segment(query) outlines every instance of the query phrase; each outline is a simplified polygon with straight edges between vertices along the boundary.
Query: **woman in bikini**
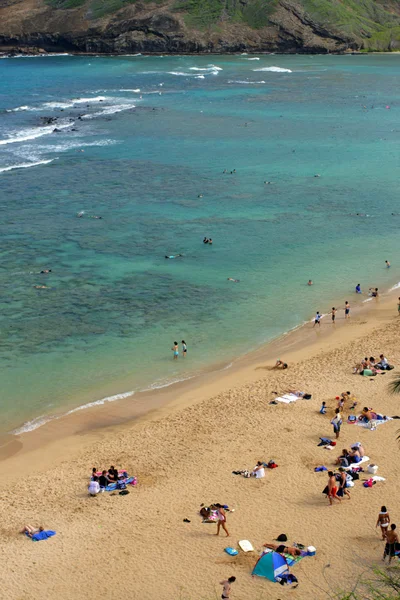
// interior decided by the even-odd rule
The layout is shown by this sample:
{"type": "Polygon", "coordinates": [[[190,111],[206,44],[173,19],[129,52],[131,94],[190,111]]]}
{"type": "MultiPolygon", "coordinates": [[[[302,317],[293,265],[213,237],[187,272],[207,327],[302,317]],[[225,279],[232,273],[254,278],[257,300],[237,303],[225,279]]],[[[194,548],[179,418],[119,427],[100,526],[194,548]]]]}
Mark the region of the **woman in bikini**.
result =
{"type": "Polygon", "coordinates": [[[218,503],[214,505],[218,510],[217,517],[218,515],[217,527],[217,531],[216,535],[218,536],[220,531],[221,525],[225,532],[227,537],[229,537],[229,533],[226,527],[226,514],[224,508],[218,503]]]}
{"type": "Polygon", "coordinates": [[[376,527],[380,526],[382,534],[382,540],[386,540],[388,528],[390,523],[390,516],[386,508],[386,506],[382,506],[377,520],[376,527]]]}

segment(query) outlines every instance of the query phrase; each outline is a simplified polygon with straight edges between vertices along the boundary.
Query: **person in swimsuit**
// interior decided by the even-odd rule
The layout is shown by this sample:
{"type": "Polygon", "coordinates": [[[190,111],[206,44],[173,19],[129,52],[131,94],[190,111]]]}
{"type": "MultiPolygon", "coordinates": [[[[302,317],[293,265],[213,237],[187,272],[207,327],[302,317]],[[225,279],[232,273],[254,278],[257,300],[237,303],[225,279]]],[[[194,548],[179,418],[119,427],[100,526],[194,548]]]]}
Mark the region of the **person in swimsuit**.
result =
{"type": "Polygon", "coordinates": [[[377,298],[379,295],[378,288],[369,288],[369,292],[371,297],[373,297],[377,298]]]}
{"type": "Polygon", "coordinates": [[[177,254],[175,255],[165,255],[165,258],[168,259],[173,259],[178,257],[182,257],[182,255],[181,254],[177,254]]]}
{"type": "Polygon", "coordinates": [[[336,479],[334,474],[331,470],[328,473],[329,478],[328,483],[328,497],[330,505],[334,504],[333,503],[333,499],[335,499],[341,502],[341,498],[338,497],[337,494],[338,489],[336,483],[336,479]]]}
{"type": "Polygon", "coordinates": [[[204,236],[203,242],[204,244],[208,244],[209,243],[209,239],[205,237],[204,236]]]}
{"type": "Polygon", "coordinates": [[[23,529],[19,532],[21,533],[25,533],[28,537],[31,537],[37,533],[40,532],[44,531],[44,528],[41,526],[37,528],[34,527],[28,524],[29,525],[25,525],[23,529]]]}
{"type": "Polygon", "coordinates": [[[390,262],[386,260],[385,263],[387,268],[390,268],[390,262]]]}
{"type": "Polygon", "coordinates": [[[172,350],[174,354],[173,358],[176,359],[178,359],[179,354],[178,343],[175,341],[171,350],[172,350]]]}
{"type": "Polygon", "coordinates": [[[229,533],[226,527],[226,514],[224,509],[219,503],[215,504],[215,505],[218,510],[217,517],[218,515],[217,527],[217,531],[216,535],[219,536],[219,534],[221,526],[225,532],[227,537],[229,537],[229,533]]]}
{"type": "Polygon", "coordinates": [[[231,585],[235,580],[236,582],[236,577],[232,576],[229,579],[221,581],[219,584],[223,586],[223,590],[221,598],[227,600],[229,600],[230,596],[231,589],[231,585]]]}
{"type": "Polygon", "coordinates": [[[350,316],[350,305],[348,301],[346,301],[345,304],[345,319],[348,319],[350,316]]]}
{"type": "Polygon", "coordinates": [[[313,285],[313,282],[310,278],[307,284],[309,286],[313,285]]]}
{"type": "Polygon", "coordinates": [[[286,369],[288,368],[288,364],[284,362],[279,359],[278,359],[276,363],[273,368],[273,369],[278,368],[286,369]]]}
{"type": "Polygon", "coordinates": [[[271,543],[266,543],[262,546],[264,547],[275,551],[279,553],[285,554],[289,554],[292,556],[300,556],[302,551],[298,548],[294,547],[289,547],[284,545],[280,545],[271,543]]]}
{"type": "Polygon", "coordinates": [[[213,240],[212,242],[212,238],[209,238],[208,242],[210,246],[211,244],[212,246],[213,240]]]}
{"type": "Polygon", "coordinates": [[[338,494],[339,497],[343,497],[344,493],[349,499],[351,498],[350,493],[347,488],[346,472],[344,468],[340,467],[339,469],[340,475],[339,487],[338,494]]]}
{"type": "Polygon", "coordinates": [[[334,325],[336,316],[336,311],[335,307],[332,307],[331,315],[332,319],[332,322],[334,325]]]}
{"type": "Polygon", "coordinates": [[[333,430],[337,439],[339,438],[341,425],[342,423],[342,417],[340,412],[340,408],[336,408],[335,411],[335,416],[332,420],[331,423],[333,426],[333,430]]]}
{"type": "Polygon", "coordinates": [[[358,283],[355,289],[356,293],[360,294],[362,293],[360,283],[358,283]]]}
{"type": "Polygon", "coordinates": [[[319,312],[317,310],[316,314],[313,327],[317,326],[316,325],[320,326],[320,322],[321,316],[319,312]]]}
{"type": "Polygon", "coordinates": [[[228,281],[237,282],[241,281],[240,280],[232,278],[227,278],[228,281]]]}
{"type": "Polygon", "coordinates": [[[386,508],[386,506],[382,506],[377,520],[376,527],[380,526],[382,534],[382,540],[385,541],[387,536],[388,529],[390,522],[390,516],[386,508]]]}
{"type": "Polygon", "coordinates": [[[386,556],[389,556],[389,565],[391,562],[392,558],[395,554],[396,547],[399,543],[399,539],[398,535],[396,531],[396,525],[392,524],[388,530],[386,536],[386,543],[384,552],[383,557],[383,561],[385,561],[386,556]]]}
{"type": "Polygon", "coordinates": [[[187,346],[184,340],[182,340],[182,349],[183,357],[185,358],[187,354],[187,346]]]}

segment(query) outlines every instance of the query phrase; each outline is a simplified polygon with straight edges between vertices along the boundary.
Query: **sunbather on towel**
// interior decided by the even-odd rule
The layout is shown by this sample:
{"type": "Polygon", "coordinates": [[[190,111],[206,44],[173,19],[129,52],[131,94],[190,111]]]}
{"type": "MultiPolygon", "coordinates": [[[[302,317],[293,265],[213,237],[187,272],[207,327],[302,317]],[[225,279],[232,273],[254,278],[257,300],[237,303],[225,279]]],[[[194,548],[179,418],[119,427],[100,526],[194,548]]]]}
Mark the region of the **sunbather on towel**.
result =
{"type": "Polygon", "coordinates": [[[44,531],[44,528],[41,526],[37,528],[32,526],[28,524],[29,525],[25,525],[23,529],[19,532],[21,533],[25,533],[27,536],[31,537],[37,533],[40,532],[44,531]]]}
{"type": "Polygon", "coordinates": [[[279,545],[271,543],[265,543],[263,546],[266,548],[271,549],[279,553],[282,553],[289,554],[294,557],[302,555],[301,554],[301,550],[298,548],[294,547],[290,547],[283,545],[279,545]]]}
{"type": "Polygon", "coordinates": [[[374,420],[377,418],[377,414],[371,409],[367,407],[364,407],[362,411],[362,415],[361,416],[368,421],[373,420],[374,420]]]}

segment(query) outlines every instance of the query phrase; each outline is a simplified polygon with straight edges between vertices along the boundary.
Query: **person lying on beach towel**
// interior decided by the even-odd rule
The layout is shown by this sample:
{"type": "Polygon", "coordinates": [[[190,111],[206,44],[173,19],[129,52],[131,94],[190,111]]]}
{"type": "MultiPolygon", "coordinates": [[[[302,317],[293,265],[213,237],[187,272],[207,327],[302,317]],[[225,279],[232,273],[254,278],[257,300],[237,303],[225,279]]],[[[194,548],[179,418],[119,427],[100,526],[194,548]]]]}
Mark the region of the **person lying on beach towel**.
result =
{"type": "Polygon", "coordinates": [[[30,525],[25,525],[23,529],[20,533],[25,533],[27,537],[30,537],[34,541],[40,541],[49,538],[57,534],[52,530],[45,530],[42,526],[38,528],[33,527],[30,525]]]}
{"type": "Polygon", "coordinates": [[[288,554],[294,557],[299,556],[301,556],[302,553],[300,549],[295,547],[286,546],[282,544],[264,543],[263,547],[270,549],[282,554],[288,554]]]}

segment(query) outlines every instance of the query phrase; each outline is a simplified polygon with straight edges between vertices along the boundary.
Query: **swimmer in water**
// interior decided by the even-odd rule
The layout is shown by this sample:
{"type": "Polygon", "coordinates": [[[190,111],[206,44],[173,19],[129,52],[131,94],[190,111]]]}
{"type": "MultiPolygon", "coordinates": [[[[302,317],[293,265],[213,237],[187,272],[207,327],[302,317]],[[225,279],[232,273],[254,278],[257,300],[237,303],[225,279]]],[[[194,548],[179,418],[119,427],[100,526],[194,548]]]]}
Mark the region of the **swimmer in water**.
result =
{"type": "Polygon", "coordinates": [[[212,246],[213,240],[212,242],[212,238],[209,238],[208,242],[210,246],[211,244],[212,246]]]}
{"type": "Polygon", "coordinates": [[[379,295],[378,288],[369,288],[370,296],[373,297],[377,298],[379,295]]]}
{"type": "Polygon", "coordinates": [[[48,286],[42,285],[35,285],[34,288],[37,289],[48,289],[48,286]]]}
{"type": "Polygon", "coordinates": [[[78,212],[76,216],[79,218],[83,217],[83,216],[85,213],[85,211],[82,211],[78,212]]]}
{"type": "Polygon", "coordinates": [[[386,260],[385,263],[387,268],[390,268],[390,262],[386,260]]]}
{"type": "Polygon", "coordinates": [[[310,279],[309,278],[307,285],[309,286],[313,285],[313,281],[310,279]]]}
{"type": "Polygon", "coordinates": [[[178,257],[182,257],[184,255],[178,254],[174,255],[165,255],[165,258],[168,259],[173,259],[178,257]]]}
{"type": "Polygon", "coordinates": [[[360,283],[357,284],[355,289],[356,293],[360,294],[362,293],[360,283]]]}
{"type": "Polygon", "coordinates": [[[48,274],[52,272],[51,269],[47,269],[40,271],[40,274],[48,274]]]}
{"type": "Polygon", "coordinates": [[[315,174],[314,177],[314,178],[318,178],[321,176],[319,174],[315,174]]]}
{"type": "Polygon", "coordinates": [[[232,278],[227,278],[228,281],[237,282],[241,281],[240,280],[232,278]]]}
{"type": "Polygon", "coordinates": [[[89,218],[96,219],[102,219],[102,217],[100,216],[91,215],[90,217],[89,215],[89,218]]]}
{"type": "Polygon", "coordinates": [[[199,198],[203,198],[203,194],[199,194],[198,197],[199,198]]]}
{"type": "Polygon", "coordinates": [[[204,236],[203,242],[204,244],[208,244],[209,243],[209,239],[205,237],[204,236]]]}
{"type": "Polygon", "coordinates": [[[266,185],[269,185],[273,182],[269,181],[264,181],[265,186],[266,185]]]}

